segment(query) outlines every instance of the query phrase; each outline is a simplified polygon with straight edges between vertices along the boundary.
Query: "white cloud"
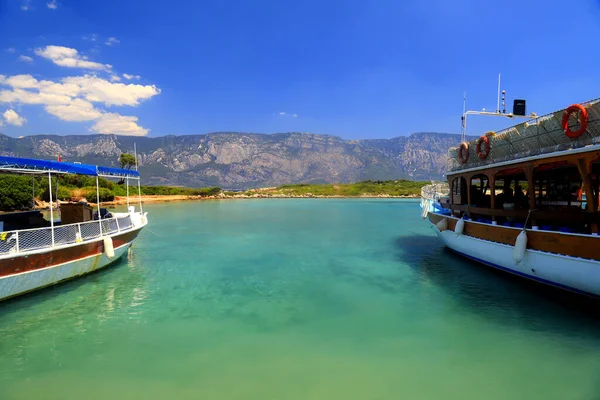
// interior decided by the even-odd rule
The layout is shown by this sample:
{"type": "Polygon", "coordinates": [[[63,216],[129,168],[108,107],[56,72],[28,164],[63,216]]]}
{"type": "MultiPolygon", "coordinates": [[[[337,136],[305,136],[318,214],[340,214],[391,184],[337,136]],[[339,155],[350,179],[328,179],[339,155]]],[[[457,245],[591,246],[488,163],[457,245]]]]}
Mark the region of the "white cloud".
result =
{"type": "Polygon", "coordinates": [[[20,117],[13,109],[9,109],[3,114],[4,120],[5,118],[6,123],[17,126],[22,126],[25,122],[26,124],[26,119],[22,117],[20,117]]]}
{"type": "Polygon", "coordinates": [[[86,98],[88,101],[96,103],[103,103],[109,106],[113,105],[120,106],[124,105],[131,106],[137,106],[143,100],[148,99],[160,93],[160,89],[153,85],[126,84],[122,83],[113,83],[95,76],[86,75],[84,76],[62,78],[63,83],[76,85],[78,86],[82,97],[86,98]]]}
{"type": "Polygon", "coordinates": [[[112,134],[132,136],[145,136],[148,134],[148,130],[142,127],[137,124],[138,118],[134,116],[124,116],[113,113],[106,113],[101,116],[96,123],[92,126],[91,130],[103,134],[112,134]]]}
{"type": "Polygon", "coordinates": [[[71,97],[44,93],[38,93],[26,90],[16,89],[12,91],[8,90],[0,90],[0,103],[15,103],[36,105],[48,105],[69,104],[71,100],[71,97]]]}
{"type": "Polygon", "coordinates": [[[92,34],[88,36],[83,36],[82,38],[83,40],[87,40],[95,42],[97,40],[98,36],[97,34],[92,34]]]}
{"type": "Polygon", "coordinates": [[[35,105],[43,105],[46,112],[64,121],[96,121],[90,130],[104,134],[110,134],[142,136],[147,134],[148,130],[138,125],[138,118],[134,116],[125,116],[98,108],[95,104],[107,106],[137,106],[142,101],[150,98],[160,93],[160,89],[153,85],[146,85],[117,83],[91,75],[75,76],[62,78],[58,81],[39,80],[28,74],[10,76],[0,75],[0,103],[35,105]],[[1,90],[3,86],[9,88],[1,90]]]}
{"type": "Polygon", "coordinates": [[[19,55],[19,60],[21,61],[28,62],[32,62],[33,60],[33,58],[25,55],[21,55],[20,57],[19,55]]]}
{"type": "Polygon", "coordinates": [[[79,99],[75,99],[70,104],[64,105],[48,105],[44,108],[48,113],[53,115],[64,121],[89,121],[98,119],[102,116],[102,112],[94,107],[93,105],[85,100],[79,99]]]}
{"type": "MultiPolygon", "coordinates": [[[[65,77],[58,80],[39,80],[28,74],[10,76],[0,75],[0,103],[30,105],[41,105],[47,113],[64,121],[73,121],[77,122],[94,121],[89,131],[106,134],[145,136],[149,130],[139,125],[137,116],[126,116],[107,110],[106,107],[115,106],[137,106],[143,101],[160,94],[160,89],[153,85],[144,85],[132,83],[120,83],[121,77],[115,74],[105,78],[90,74],[65,77]]],[[[92,69],[100,69],[110,72],[110,66],[92,62],[78,53],[76,49],[58,46],[48,46],[34,51],[37,55],[51,60],[58,65],[86,68],[91,65],[92,69]]],[[[26,121],[11,109],[3,115],[10,123],[23,125],[26,121]]],[[[130,80],[141,78],[136,75],[123,74],[123,78],[130,80]]],[[[28,61],[25,55],[19,58],[28,61]]]]}
{"type": "Polygon", "coordinates": [[[52,0],[46,4],[49,9],[53,9],[53,10],[57,9],[57,7],[56,0],[52,0]]]}
{"type": "Polygon", "coordinates": [[[14,54],[16,51],[17,50],[13,47],[9,47],[11,48],[7,48],[6,51],[12,54],[14,54]]]}
{"type": "Polygon", "coordinates": [[[30,1],[28,0],[27,0],[22,4],[21,9],[21,10],[26,11],[28,11],[30,8],[30,3],[29,5],[30,1]]]}
{"type": "Polygon", "coordinates": [[[91,75],[77,76],[62,78],[60,82],[56,82],[44,80],[39,81],[30,75],[16,75],[9,77],[0,76],[0,85],[11,86],[13,90],[0,91],[0,102],[9,98],[13,98],[28,104],[46,104],[41,100],[35,100],[41,96],[62,96],[59,104],[68,104],[68,101],[63,101],[65,97],[69,100],[73,97],[83,98],[90,102],[103,104],[109,106],[137,106],[142,101],[159,94],[160,90],[154,85],[147,85],[116,83],[91,75]],[[22,89],[33,89],[38,91],[26,90],[22,89]]]}
{"type": "Polygon", "coordinates": [[[137,75],[132,75],[124,73],[125,74],[122,74],[125,79],[130,80],[137,80],[141,79],[141,76],[137,75]]]}
{"type": "Polygon", "coordinates": [[[286,116],[295,118],[299,115],[298,114],[292,113],[283,112],[279,112],[278,115],[282,116],[286,116]]]}
{"type": "Polygon", "coordinates": [[[50,60],[55,64],[63,67],[110,71],[112,66],[108,64],[103,64],[96,62],[88,61],[86,57],[80,56],[76,49],[60,46],[50,45],[43,48],[39,48],[35,50],[35,54],[39,56],[50,60]]]}
{"type": "Polygon", "coordinates": [[[114,37],[109,37],[105,43],[105,45],[110,46],[117,45],[121,42],[119,40],[114,37]]]}

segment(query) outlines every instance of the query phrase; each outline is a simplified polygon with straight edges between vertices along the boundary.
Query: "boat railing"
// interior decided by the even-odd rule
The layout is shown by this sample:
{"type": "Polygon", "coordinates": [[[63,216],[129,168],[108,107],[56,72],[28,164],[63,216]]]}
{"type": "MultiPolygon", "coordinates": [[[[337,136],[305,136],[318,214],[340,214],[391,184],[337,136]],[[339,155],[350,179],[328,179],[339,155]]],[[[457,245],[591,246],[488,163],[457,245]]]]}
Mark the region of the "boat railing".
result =
{"type": "MultiPolygon", "coordinates": [[[[459,158],[459,146],[451,147],[447,154],[447,169],[452,172],[535,156],[600,144],[600,98],[584,103],[589,116],[586,132],[576,139],[572,139],[565,135],[562,120],[564,110],[560,110],[519,124],[497,132],[489,132],[485,134],[490,144],[490,154],[481,160],[477,151],[479,137],[473,137],[468,142],[466,161],[462,162],[459,158]]],[[[579,128],[579,122],[572,118],[570,124],[576,124],[579,128]]]]}
{"type": "Polygon", "coordinates": [[[8,254],[17,256],[26,253],[72,244],[89,242],[101,237],[108,236],[117,233],[130,230],[136,226],[132,220],[132,214],[104,219],[58,226],[0,232],[0,257],[8,254]]]}
{"type": "Polygon", "coordinates": [[[448,196],[450,192],[448,183],[444,182],[433,182],[432,184],[422,187],[421,192],[421,197],[423,200],[436,201],[441,197],[448,196]]]}

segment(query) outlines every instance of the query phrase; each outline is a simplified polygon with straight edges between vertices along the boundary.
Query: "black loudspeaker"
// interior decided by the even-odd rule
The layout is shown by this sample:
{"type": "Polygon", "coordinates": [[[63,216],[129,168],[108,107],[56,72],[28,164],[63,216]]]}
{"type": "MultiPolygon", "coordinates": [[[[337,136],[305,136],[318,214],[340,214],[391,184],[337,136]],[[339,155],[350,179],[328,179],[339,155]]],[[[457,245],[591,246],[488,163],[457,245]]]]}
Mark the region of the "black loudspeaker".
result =
{"type": "Polygon", "coordinates": [[[526,112],[526,102],[525,100],[515,99],[513,105],[513,114],[516,115],[523,116],[527,115],[526,112]]]}

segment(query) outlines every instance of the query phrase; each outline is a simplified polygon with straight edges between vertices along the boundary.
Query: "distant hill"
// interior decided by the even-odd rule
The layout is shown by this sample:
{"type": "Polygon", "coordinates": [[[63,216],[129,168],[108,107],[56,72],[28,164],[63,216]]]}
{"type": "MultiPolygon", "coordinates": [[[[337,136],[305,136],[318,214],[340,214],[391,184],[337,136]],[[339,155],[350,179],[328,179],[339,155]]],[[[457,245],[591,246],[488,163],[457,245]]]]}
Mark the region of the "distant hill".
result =
{"type": "Polygon", "coordinates": [[[118,155],[124,152],[132,153],[135,141],[143,182],[150,185],[215,186],[232,189],[274,186],[289,183],[315,183],[352,182],[364,180],[412,179],[417,180],[439,179],[446,170],[446,156],[448,148],[460,142],[460,135],[441,133],[414,133],[409,136],[389,139],[345,140],[335,136],[301,133],[256,134],[249,133],[220,132],[200,135],[152,137],[135,137],[108,135],[72,135],[68,136],[46,135],[28,136],[17,139],[0,134],[0,154],[15,156],[54,159],[60,154],[63,160],[112,166],[118,166],[118,155]]]}

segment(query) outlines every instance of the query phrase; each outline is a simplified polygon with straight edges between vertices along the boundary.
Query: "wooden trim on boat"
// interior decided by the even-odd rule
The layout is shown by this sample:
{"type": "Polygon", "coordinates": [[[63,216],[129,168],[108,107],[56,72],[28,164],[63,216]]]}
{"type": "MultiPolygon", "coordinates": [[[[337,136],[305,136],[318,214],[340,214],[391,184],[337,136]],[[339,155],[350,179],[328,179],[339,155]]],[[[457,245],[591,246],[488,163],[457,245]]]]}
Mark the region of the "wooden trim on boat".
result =
{"type": "MultiPolygon", "coordinates": [[[[104,243],[101,238],[97,241],[89,243],[83,243],[77,246],[71,246],[66,248],[50,250],[43,253],[25,254],[12,258],[0,260],[0,278],[7,276],[49,267],[104,253],[104,243]]],[[[139,233],[141,229],[137,229],[112,237],[114,249],[126,244],[133,241],[139,233]]]]}
{"type": "MultiPolygon", "coordinates": [[[[582,235],[564,234],[559,232],[537,231],[527,229],[527,249],[559,254],[572,257],[576,257],[590,259],[600,261],[600,252],[598,249],[600,242],[600,236],[590,235],[582,235]]],[[[463,235],[513,246],[521,230],[497,225],[478,223],[471,221],[465,221],[463,235]]],[[[454,230],[458,219],[453,217],[430,213],[428,215],[429,221],[434,224],[445,218],[448,220],[448,230],[454,230]]]]}

